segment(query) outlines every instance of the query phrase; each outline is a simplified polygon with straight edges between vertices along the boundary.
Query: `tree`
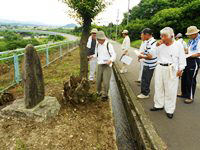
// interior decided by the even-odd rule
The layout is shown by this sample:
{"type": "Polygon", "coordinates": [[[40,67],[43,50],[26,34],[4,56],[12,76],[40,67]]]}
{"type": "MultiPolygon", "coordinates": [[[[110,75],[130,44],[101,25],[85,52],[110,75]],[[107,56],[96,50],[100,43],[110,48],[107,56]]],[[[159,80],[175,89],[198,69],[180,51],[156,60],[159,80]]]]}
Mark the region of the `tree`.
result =
{"type": "Polygon", "coordinates": [[[70,12],[71,16],[78,18],[80,20],[82,24],[82,29],[83,27],[80,43],[80,76],[82,77],[86,77],[87,79],[88,73],[88,68],[87,51],[86,46],[89,35],[89,33],[92,21],[99,13],[103,11],[107,4],[105,0],[61,0],[65,3],[72,9],[71,14],[70,12]]]}

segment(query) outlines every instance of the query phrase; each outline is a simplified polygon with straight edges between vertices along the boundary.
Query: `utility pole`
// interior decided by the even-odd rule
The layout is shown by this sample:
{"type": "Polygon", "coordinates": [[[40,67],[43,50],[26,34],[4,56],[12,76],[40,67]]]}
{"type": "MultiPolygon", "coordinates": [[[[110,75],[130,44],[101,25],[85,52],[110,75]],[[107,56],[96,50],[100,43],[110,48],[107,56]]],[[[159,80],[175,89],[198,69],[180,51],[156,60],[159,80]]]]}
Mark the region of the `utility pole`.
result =
{"type": "Polygon", "coordinates": [[[119,16],[119,8],[117,11],[117,18],[116,23],[117,21],[116,26],[116,39],[117,41],[118,28],[119,16]]]}
{"type": "Polygon", "coordinates": [[[130,0],[128,0],[128,9],[127,22],[127,26],[129,23],[129,17],[130,5],[130,0]]]}

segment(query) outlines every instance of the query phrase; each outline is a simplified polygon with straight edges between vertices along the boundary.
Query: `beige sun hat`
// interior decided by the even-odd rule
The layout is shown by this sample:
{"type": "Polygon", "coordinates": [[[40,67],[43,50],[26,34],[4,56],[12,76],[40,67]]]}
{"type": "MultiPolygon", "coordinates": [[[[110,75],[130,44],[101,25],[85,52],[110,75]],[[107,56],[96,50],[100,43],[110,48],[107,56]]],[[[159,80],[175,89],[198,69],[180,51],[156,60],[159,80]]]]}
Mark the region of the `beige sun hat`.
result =
{"type": "Polygon", "coordinates": [[[198,27],[195,26],[191,26],[187,28],[187,32],[186,35],[190,35],[197,34],[200,30],[196,28],[198,27]]]}
{"type": "Polygon", "coordinates": [[[96,37],[97,39],[104,40],[106,39],[105,33],[102,31],[98,31],[96,37]]]}
{"type": "Polygon", "coordinates": [[[95,28],[94,27],[91,31],[91,33],[97,33],[99,31],[95,28]]]}
{"type": "Polygon", "coordinates": [[[128,30],[123,30],[122,34],[128,34],[128,30]]]}

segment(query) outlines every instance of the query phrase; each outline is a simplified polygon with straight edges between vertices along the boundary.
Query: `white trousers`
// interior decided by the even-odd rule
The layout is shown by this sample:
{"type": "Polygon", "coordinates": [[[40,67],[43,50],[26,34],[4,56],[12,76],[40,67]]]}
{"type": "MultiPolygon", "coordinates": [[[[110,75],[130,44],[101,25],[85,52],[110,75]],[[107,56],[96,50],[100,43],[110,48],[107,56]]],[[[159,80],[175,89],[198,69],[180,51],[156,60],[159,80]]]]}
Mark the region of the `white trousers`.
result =
{"type": "Polygon", "coordinates": [[[141,81],[143,69],[144,62],[142,60],[140,63],[140,67],[139,74],[138,81],[141,81]]]}
{"type": "Polygon", "coordinates": [[[89,62],[90,68],[89,76],[89,80],[94,80],[95,72],[96,72],[97,60],[96,58],[92,58],[89,62]]]}
{"type": "Polygon", "coordinates": [[[170,75],[170,68],[169,66],[165,66],[157,65],[155,72],[155,88],[154,103],[154,107],[159,108],[164,108],[167,114],[168,113],[174,113],[176,106],[176,102],[178,86],[178,78],[176,75],[177,71],[175,70],[173,70],[171,76],[170,75]]]}

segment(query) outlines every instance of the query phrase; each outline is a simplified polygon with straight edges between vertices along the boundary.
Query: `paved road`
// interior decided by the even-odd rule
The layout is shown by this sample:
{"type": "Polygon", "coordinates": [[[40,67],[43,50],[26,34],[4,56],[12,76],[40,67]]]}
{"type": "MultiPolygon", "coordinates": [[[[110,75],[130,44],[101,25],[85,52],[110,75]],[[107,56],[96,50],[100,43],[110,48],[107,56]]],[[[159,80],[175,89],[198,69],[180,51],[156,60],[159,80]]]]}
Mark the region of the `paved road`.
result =
{"type": "Polygon", "coordinates": [[[78,39],[79,37],[68,34],[55,32],[49,31],[35,30],[27,30],[17,29],[13,29],[13,31],[22,32],[27,32],[38,33],[43,34],[56,35],[60,35],[65,37],[71,41],[74,41],[78,39]]]}
{"type": "MultiPolygon", "coordinates": [[[[177,106],[176,111],[174,115],[174,118],[171,120],[167,118],[164,111],[156,112],[152,112],[148,110],[153,106],[154,86],[154,77],[151,83],[151,91],[150,95],[151,95],[149,99],[144,99],[140,100],[145,110],[145,111],[150,118],[159,134],[164,141],[165,141],[169,148],[169,150],[199,150],[200,148],[200,99],[199,101],[200,93],[200,89],[198,85],[197,91],[195,97],[195,102],[189,105],[185,104],[184,104],[183,100],[178,98],[177,101],[177,106]]],[[[131,87],[132,87],[133,91],[136,95],[140,94],[140,85],[135,82],[138,78],[139,67],[139,63],[137,62],[137,58],[133,51],[137,49],[131,48],[130,52],[130,56],[134,58],[133,63],[129,66],[128,67],[129,72],[125,74],[125,75],[128,80],[131,87]]],[[[115,42],[112,42],[115,49],[118,55],[118,60],[121,55],[121,45],[115,42]]],[[[117,61],[117,64],[121,62],[117,61]]],[[[198,79],[200,76],[199,74],[198,79]]]]}

